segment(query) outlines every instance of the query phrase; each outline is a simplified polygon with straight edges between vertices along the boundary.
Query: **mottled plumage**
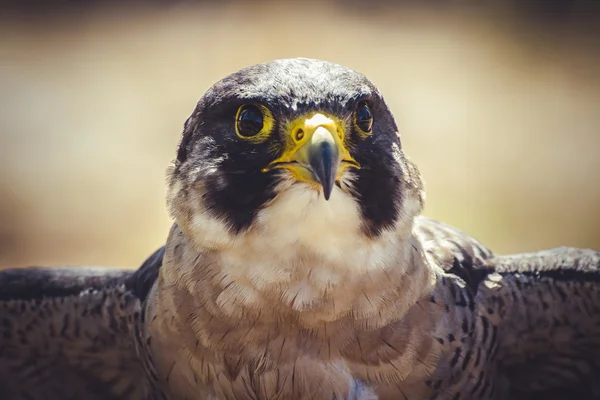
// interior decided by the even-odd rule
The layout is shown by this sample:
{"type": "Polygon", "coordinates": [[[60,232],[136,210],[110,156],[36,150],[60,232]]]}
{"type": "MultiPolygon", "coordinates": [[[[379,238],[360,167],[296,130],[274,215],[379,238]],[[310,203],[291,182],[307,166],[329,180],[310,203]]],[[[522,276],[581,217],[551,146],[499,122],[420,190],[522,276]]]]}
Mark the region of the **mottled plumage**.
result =
{"type": "Polygon", "coordinates": [[[520,255],[497,256],[473,238],[449,226],[420,216],[425,193],[418,169],[405,157],[394,120],[377,88],[359,73],[335,64],[307,59],[278,60],[248,68],[224,78],[204,94],[188,121],[168,181],[168,207],[175,221],[165,244],[136,271],[78,268],[8,270],[0,272],[0,391],[7,399],[395,399],[600,399],[595,383],[600,357],[600,251],[561,248],[520,255]]]}

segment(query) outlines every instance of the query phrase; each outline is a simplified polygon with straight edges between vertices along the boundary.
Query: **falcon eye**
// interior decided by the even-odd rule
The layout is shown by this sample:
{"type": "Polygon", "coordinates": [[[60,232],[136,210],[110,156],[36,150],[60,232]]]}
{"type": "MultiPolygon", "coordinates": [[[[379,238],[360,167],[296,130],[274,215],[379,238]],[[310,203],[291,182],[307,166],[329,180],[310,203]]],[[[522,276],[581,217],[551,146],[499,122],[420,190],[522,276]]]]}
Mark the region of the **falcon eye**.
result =
{"type": "Polygon", "coordinates": [[[264,122],[264,117],[263,113],[259,107],[254,105],[243,105],[238,110],[236,118],[236,130],[238,135],[243,138],[248,138],[253,137],[259,134],[263,128],[264,122]]]}
{"type": "Polygon", "coordinates": [[[362,101],[359,105],[355,114],[355,123],[358,128],[364,133],[371,133],[373,121],[373,115],[367,103],[362,101]]]}
{"type": "Polygon", "coordinates": [[[274,122],[273,115],[267,107],[261,104],[245,104],[238,108],[235,119],[235,131],[238,137],[255,144],[261,143],[268,139],[269,135],[273,132],[274,122]]]}

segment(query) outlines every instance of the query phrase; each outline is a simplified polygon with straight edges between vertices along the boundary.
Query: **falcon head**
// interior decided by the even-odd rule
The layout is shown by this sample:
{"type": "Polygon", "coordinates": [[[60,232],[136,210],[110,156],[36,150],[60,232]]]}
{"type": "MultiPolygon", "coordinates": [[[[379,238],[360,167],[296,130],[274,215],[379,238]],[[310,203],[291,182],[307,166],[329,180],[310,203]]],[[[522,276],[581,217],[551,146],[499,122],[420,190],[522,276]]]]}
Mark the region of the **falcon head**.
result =
{"type": "Polygon", "coordinates": [[[169,172],[167,196],[170,210],[178,225],[200,248],[216,248],[231,245],[248,235],[270,235],[272,241],[281,241],[285,245],[302,245],[306,242],[351,237],[351,242],[375,240],[386,232],[410,231],[414,217],[422,210],[423,187],[418,171],[404,155],[394,117],[377,88],[363,75],[340,65],[312,59],[284,59],[248,67],[219,81],[204,94],[186,123],[175,161],[169,172]]]}

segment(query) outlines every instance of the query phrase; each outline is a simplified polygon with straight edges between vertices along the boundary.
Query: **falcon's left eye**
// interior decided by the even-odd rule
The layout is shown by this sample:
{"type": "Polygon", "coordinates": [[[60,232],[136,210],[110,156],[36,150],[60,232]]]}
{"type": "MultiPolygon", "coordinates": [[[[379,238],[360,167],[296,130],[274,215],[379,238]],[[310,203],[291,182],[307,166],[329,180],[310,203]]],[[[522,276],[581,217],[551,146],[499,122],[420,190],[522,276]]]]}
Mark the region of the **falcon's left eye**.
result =
{"type": "Polygon", "coordinates": [[[366,102],[359,103],[359,105],[355,113],[355,123],[358,128],[363,132],[368,134],[371,133],[373,121],[373,115],[370,108],[366,102]]]}

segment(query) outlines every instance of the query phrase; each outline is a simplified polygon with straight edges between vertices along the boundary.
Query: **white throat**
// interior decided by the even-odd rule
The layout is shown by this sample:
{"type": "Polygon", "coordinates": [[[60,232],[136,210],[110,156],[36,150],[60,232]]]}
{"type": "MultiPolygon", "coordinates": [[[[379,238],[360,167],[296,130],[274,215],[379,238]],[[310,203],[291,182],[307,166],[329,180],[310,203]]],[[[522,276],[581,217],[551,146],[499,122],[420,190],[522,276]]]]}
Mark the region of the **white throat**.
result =
{"type": "Polygon", "coordinates": [[[302,270],[304,261],[311,261],[311,269],[316,270],[314,262],[325,270],[337,271],[344,274],[363,274],[367,271],[390,267],[397,262],[402,250],[401,241],[409,236],[412,226],[412,219],[395,230],[386,231],[374,239],[367,238],[362,229],[359,205],[350,195],[335,187],[330,199],[326,201],[320,193],[307,185],[284,182],[277,189],[278,194],[274,200],[259,212],[253,225],[249,230],[237,235],[230,233],[222,221],[205,212],[196,214],[186,231],[200,251],[218,250],[224,265],[237,271],[245,270],[248,275],[260,275],[269,281],[276,276],[278,271],[291,268],[302,270]]]}
{"type": "MultiPolygon", "coordinates": [[[[259,213],[254,224],[249,230],[237,235],[230,233],[222,221],[205,212],[195,213],[192,222],[181,227],[195,253],[201,253],[204,265],[194,265],[190,261],[197,258],[192,254],[185,256],[176,269],[185,269],[184,274],[197,275],[197,280],[213,276],[216,284],[223,286],[216,301],[221,313],[234,317],[267,307],[280,307],[296,313],[302,313],[311,321],[331,321],[352,314],[362,318],[380,314],[383,306],[398,295],[399,290],[405,291],[402,296],[414,297],[404,283],[416,271],[414,244],[411,235],[413,217],[399,222],[396,229],[387,231],[373,239],[367,237],[362,231],[359,205],[351,196],[336,187],[328,202],[319,193],[306,185],[283,183],[278,189],[278,196],[259,213]]],[[[419,278],[427,280],[426,274],[419,273],[419,278]]],[[[174,272],[174,277],[181,272],[174,272]]]]}

